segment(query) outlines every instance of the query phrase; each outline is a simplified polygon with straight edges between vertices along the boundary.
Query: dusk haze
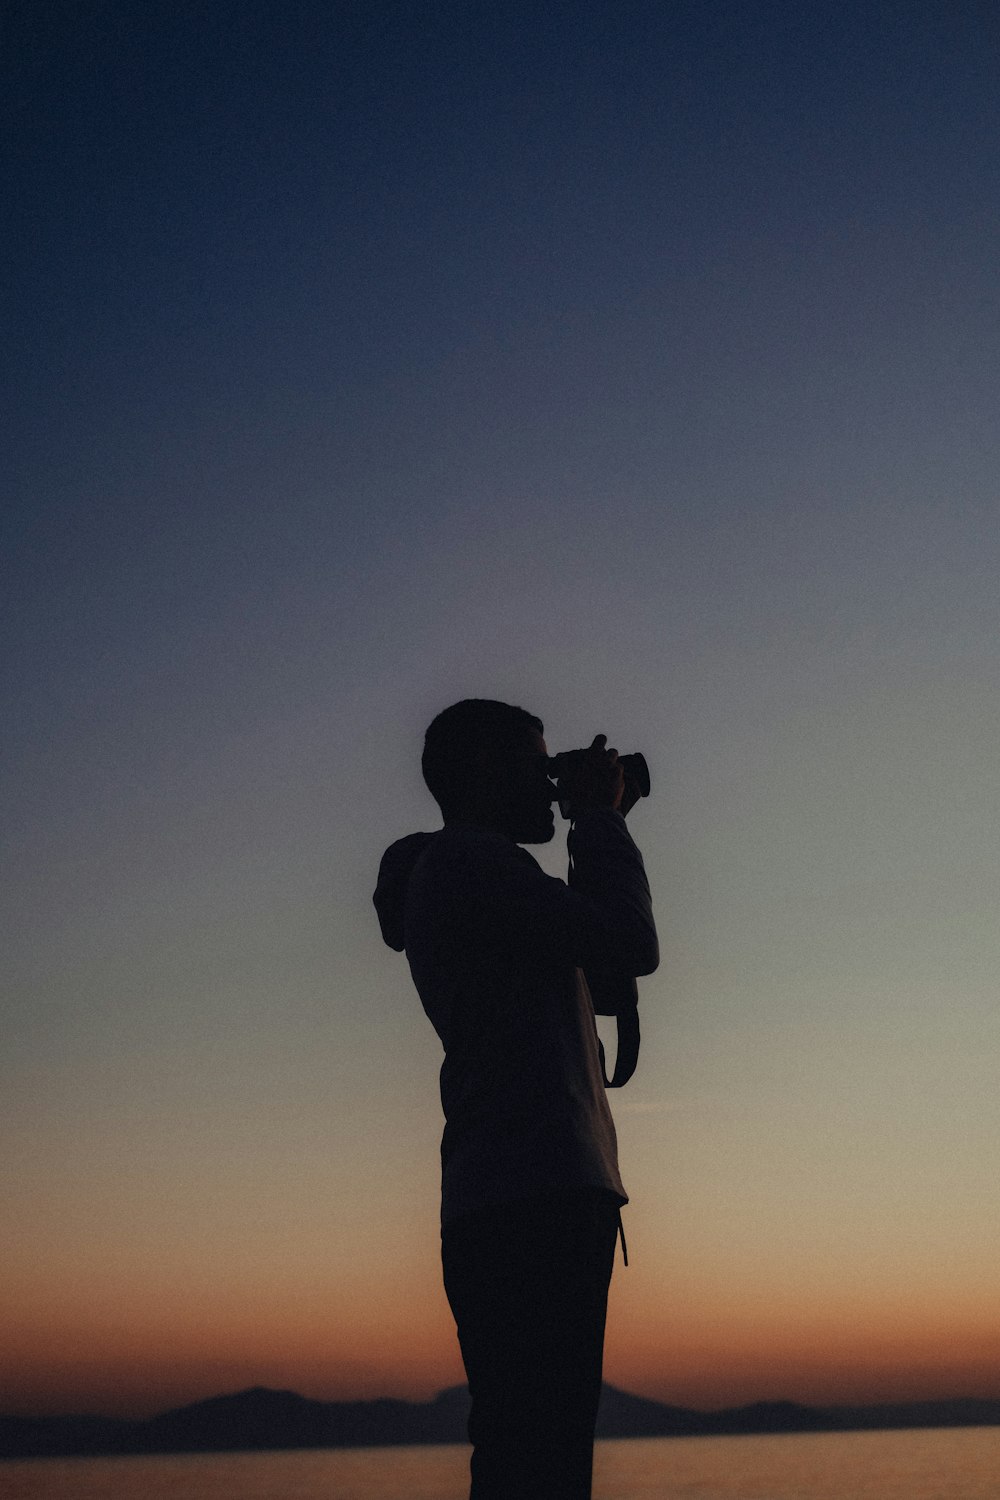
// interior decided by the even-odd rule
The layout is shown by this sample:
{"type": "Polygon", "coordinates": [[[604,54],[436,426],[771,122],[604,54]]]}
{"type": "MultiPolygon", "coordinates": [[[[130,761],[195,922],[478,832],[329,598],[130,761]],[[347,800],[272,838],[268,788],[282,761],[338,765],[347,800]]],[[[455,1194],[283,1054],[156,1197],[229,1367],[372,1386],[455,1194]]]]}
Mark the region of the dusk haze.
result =
{"type": "MultiPolygon", "coordinates": [[[[550,754],[594,740],[647,757],[653,791],[628,814],[652,889],[661,965],[638,984],[643,1046],[632,1082],[613,1092],[629,1263],[612,1276],[603,1374],[618,1390],[701,1411],[774,1400],[819,1405],[1000,1397],[999,1012],[1000,296],[997,272],[1000,10],[984,1],[550,0],[124,4],[9,6],[3,45],[6,377],[0,733],[3,750],[3,1199],[0,1414],[137,1416],[260,1385],[326,1401],[429,1397],[465,1379],[440,1267],[440,1047],[400,955],[383,945],[371,898],[384,848],[441,820],[419,771],[424,730],[463,697],[499,699],[539,716],[550,754]]],[[[565,821],[531,853],[565,879],[565,821]]]]}

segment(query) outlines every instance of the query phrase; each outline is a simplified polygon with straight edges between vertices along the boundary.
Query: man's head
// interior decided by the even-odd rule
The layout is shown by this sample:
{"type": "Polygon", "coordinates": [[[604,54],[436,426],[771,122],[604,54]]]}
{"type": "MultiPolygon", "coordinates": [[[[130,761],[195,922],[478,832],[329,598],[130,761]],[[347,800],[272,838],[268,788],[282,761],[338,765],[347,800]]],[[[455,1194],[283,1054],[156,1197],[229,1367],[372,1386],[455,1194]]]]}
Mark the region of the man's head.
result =
{"type": "Polygon", "coordinates": [[[551,804],[555,793],[547,775],[548,759],[541,721],[520,708],[492,700],[467,699],[453,705],[436,717],[426,732],[422,761],[424,780],[440,806],[445,822],[466,821],[492,828],[520,843],[549,842],[555,830],[551,804]]]}

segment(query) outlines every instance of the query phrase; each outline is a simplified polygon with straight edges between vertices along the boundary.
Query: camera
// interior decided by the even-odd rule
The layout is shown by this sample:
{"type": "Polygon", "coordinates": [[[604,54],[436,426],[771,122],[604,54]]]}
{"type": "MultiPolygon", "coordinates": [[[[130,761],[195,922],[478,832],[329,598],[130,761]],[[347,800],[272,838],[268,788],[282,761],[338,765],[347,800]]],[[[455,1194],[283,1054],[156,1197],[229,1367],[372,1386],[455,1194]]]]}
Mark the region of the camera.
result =
{"type": "MultiPolygon", "coordinates": [[[[649,795],[651,785],[648,767],[644,756],[639,751],[619,756],[618,763],[624,772],[626,801],[631,803],[649,795]]],[[[574,768],[588,752],[584,748],[559,753],[549,758],[548,776],[559,783],[572,774],[574,768]]],[[[570,801],[557,790],[557,798],[562,816],[567,819],[572,815],[570,801]]]]}

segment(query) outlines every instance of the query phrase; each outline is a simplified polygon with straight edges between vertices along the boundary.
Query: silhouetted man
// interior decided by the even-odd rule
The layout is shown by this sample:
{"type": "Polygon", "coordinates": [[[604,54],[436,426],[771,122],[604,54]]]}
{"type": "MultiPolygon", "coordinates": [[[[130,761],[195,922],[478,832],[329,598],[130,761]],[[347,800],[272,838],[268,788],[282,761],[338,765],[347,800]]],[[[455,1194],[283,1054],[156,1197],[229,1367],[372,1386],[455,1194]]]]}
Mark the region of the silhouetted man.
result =
{"type": "Polygon", "coordinates": [[[624,782],[618,758],[599,735],[559,788],[571,807],[571,885],[548,876],[519,844],[548,842],[554,835],[553,787],[541,722],[521,709],[487,700],[465,700],[440,713],[427,731],[421,767],[445,824],[437,834],[416,834],[390,847],[383,860],[375,900],[385,940],[406,954],[421,1001],[446,1050],[439,1083],[446,1122],[442,1143],[442,1248],[445,1288],[454,1315],[471,1393],[472,1500],[589,1500],[608,1288],[625,1192],[619,1176],[615,1130],[606,1098],[590,987],[634,1000],[634,976],[653,972],[659,958],[643,862],[622,817],[624,782]]]}

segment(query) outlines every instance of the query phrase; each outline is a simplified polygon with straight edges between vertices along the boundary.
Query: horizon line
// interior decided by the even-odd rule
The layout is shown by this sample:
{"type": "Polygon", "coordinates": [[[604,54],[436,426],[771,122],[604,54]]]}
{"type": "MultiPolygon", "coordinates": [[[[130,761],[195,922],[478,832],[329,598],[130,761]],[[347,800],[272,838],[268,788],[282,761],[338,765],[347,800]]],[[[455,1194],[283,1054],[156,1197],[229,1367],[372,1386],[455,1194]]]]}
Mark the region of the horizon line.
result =
{"type": "MultiPolygon", "coordinates": [[[[103,1420],[139,1426],[166,1416],[215,1402],[235,1399],[256,1393],[291,1397],[312,1405],[342,1407],[373,1406],[384,1403],[413,1407],[431,1406],[449,1394],[468,1391],[467,1382],[459,1382],[441,1388],[424,1400],[383,1394],[378,1396],[331,1398],[307,1396],[290,1387],[252,1384],[169,1405],[146,1416],[117,1415],[104,1411],[18,1412],[0,1408],[0,1420],[29,1421],[103,1420]]],[[[640,1394],[603,1379],[601,1391],[609,1391],[664,1410],[702,1416],[719,1416],[731,1413],[789,1408],[820,1414],[871,1412],[953,1406],[968,1404],[1000,1404],[1000,1394],[967,1393],[958,1395],[863,1401],[810,1402],[791,1397],[764,1397],[716,1406],[689,1406],[640,1394]]]]}

